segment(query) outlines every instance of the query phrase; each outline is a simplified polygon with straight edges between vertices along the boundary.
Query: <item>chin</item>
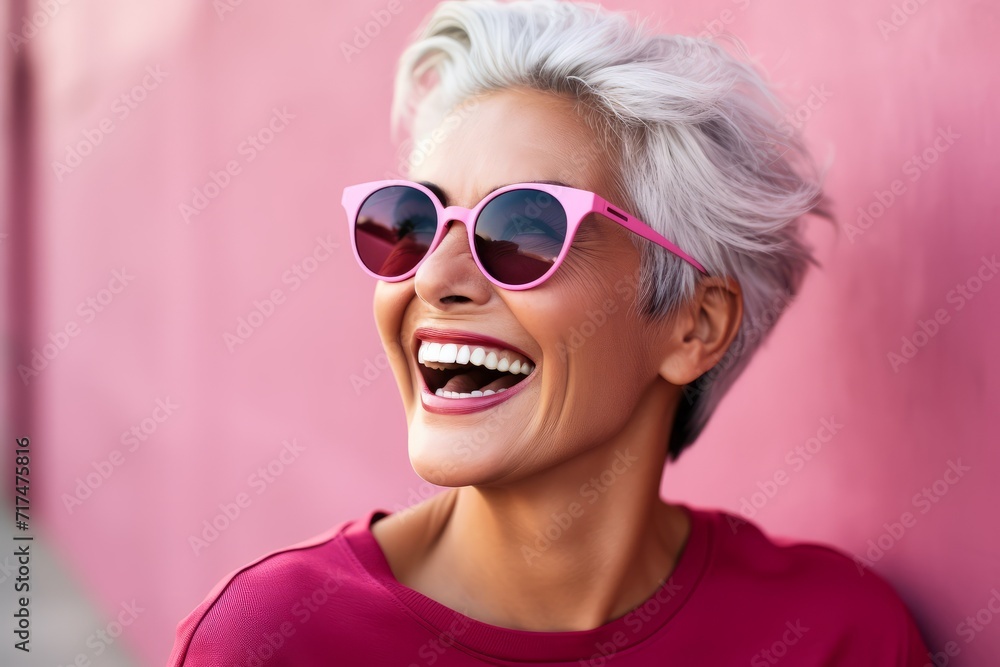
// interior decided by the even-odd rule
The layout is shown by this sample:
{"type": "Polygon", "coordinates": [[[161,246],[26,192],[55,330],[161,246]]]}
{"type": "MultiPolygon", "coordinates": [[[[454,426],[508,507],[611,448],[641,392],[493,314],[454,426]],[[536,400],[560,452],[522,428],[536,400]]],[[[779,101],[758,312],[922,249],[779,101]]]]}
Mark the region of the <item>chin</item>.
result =
{"type": "Polygon", "coordinates": [[[462,434],[450,436],[434,433],[434,429],[411,430],[408,449],[411,466],[417,475],[429,483],[445,487],[458,487],[489,484],[505,475],[503,467],[504,457],[502,453],[508,449],[507,445],[488,439],[480,444],[462,434]]]}

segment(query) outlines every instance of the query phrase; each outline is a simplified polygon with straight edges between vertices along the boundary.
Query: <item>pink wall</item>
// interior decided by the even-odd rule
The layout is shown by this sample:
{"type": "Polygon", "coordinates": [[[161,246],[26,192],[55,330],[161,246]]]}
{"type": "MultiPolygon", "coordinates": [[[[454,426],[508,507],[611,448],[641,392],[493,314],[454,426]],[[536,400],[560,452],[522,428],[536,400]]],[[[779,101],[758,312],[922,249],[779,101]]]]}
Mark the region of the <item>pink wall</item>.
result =
{"type": "MultiPolygon", "coordinates": [[[[348,63],[340,47],[387,2],[237,3],[221,16],[210,2],[68,3],[28,42],[38,83],[33,312],[27,340],[10,359],[8,380],[36,399],[34,415],[14,414],[15,430],[38,442],[45,533],[109,619],[123,600],[137,599],[148,611],[123,637],[144,665],[164,662],[176,624],[222,575],[263,552],[296,541],[376,506],[394,509],[432,491],[407,465],[404,417],[371,320],[372,283],[353,263],[339,201],[342,185],[399,170],[388,133],[391,73],[401,45],[434,3],[412,0],[348,63]],[[14,369],[72,322],[79,332],[25,388],[14,369]],[[196,553],[188,539],[242,493],[250,500],[230,526],[196,553]],[[260,303],[278,295],[272,314],[239,345],[225,339],[260,303]],[[113,471],[83,502],[68,509],[64,499],[97,468],[113,471]],[[89,153],[69,172],[52,167],[81,142],[89,153]],[[371,383],[356,390],[351,381],[369,368],[371,383]],[[186,220],[181,206],[208,205],[186,220]],[[264,479],[257,471],[270,465],[279,475],[264,479]],[[135,425],[145,440],[124,438],[135,425]],[[216,197],[195,203],[195,189],[216,197]],[[100,313],[85,301],[104,298],[100,313]],[[271,143],[252,149],[251,136],[271,143]]],[[[891,581],[911,606],[934,652],[955,641],[954,665],[984,665],[1000,657],[1000,618],[970,635],[962,619],[978,614],[1000,586],[996,424],[1000,282],[982,262],[1000,251],[997,217],[998,5],[992,2],[751,1],[671,2],[616,0],[605,5],[661,17],[664,29],[691,34],[724,26],[741,37],[799,114],[818,155],[835,154],[828,182],[843,224],[858,225],[859,206],[872,212],[857,236],[816,223],[811,233],[825,268],[810,277],[799,300],[722,407],[702,439],[666,476],[664,495],[696,504],[753,509],[754,519],[772,532],[829,542],[865,559],[871,542],[888,547],[871,566],[891,581]],[[904,337],[924,343],[908,361],[893,369],[887,353],[901,353],[904,337]],[[896,539],[886,532],[907,511],[912,518],[896,539]],[[929,338],[918,332],[937,313],[943,322],[929,338]],[[951,463],[969,470],[944,482],[951,463]],[[880,33],[895,14],[898,29],[880,33]],[[839,425],[828,439],[824,419],[839,425]],[[794,451],[812,447],[809,461],[794,451]]]]}

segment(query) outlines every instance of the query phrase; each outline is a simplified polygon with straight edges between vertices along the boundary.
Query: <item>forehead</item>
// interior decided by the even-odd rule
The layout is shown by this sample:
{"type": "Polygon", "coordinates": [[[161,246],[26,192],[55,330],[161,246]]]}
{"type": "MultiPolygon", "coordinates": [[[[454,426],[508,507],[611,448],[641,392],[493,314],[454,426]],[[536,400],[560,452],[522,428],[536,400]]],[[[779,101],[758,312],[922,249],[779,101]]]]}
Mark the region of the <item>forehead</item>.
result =
{"type": "Polygon", "coordinates": [[[465,102],[415,142],[414,165],[409,174],[410,179],[435,183],[444,191],[452,203],[471,207],[492,188],[509,183],[537,180],[561,181],[571,186],[601,193],[607,193],[610,156],[597,135],[577,109],[573,98],[527,89],[507,89],[492,92],[465,102]]]}

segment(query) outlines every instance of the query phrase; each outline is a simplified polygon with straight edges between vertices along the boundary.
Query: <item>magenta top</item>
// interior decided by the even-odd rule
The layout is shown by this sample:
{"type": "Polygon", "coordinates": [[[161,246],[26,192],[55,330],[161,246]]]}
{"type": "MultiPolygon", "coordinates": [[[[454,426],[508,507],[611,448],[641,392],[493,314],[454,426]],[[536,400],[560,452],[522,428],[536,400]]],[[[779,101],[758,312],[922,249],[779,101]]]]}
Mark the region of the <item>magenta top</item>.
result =
{"type": "Polygon", "coordinates": [[[914,667],[926,665],[928,652],[906,606],[884,580],[837,550],[816,544],[788,543],[767,537],[753,524],[726,513],[679,505],[691,518],[691,534],[670,577],[654,594],[632,612],[589,631],[535,632],[500,628],[468,617],[398,582],[369,526],[389,513],[374,509],[362,518],[345,522],[312,539],[265,556],[225,577],[178,627],[169,666],[390,666],[539,665],[639,667],[749,665],[753,667],[785,666],[914,667]]]}

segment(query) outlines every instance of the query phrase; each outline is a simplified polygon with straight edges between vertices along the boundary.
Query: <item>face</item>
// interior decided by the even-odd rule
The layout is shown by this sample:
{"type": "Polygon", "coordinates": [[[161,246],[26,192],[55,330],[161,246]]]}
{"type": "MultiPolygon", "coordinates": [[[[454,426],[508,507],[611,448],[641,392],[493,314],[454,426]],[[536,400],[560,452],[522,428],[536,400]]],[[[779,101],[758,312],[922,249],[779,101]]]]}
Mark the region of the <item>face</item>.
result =
{"type": "MultiPolygon", "coordinates": [[[[654,336],[635,305],[639,254],[624,227],[593,214],[584,220],[566,259],[553,276],[541,285],[524,291],[507,291],[492,284],[480,271],[472,257],[464,224],[452,221],[443,240],[408,281],[376,284],[374,307],[377,328],[390,359],[407,415],[410,463],[422,478],[441,486],[500,485],[543,473],[615,438],[653,382],[659,381],[654,336]],[[531,372],[512,374],[475,365],[478,357],[493,352],[497,358],[530,363],[531,372]],[[451,339],[458,350],[457,361],[420,361],[420,346],[447,345],[451,339]],[[465,393],[493,388],[490,398],[421,397],[425,387],[465,393]]],[[[443,122],[434,147],[408,176],[410,180],[434,183],[448,199],[443,204],[473,208],[491,189],[513,183],[548,180],[595,192],[616,204],[609,156],[568,98],[530,90],[506,90],[489,94],[468,105],[459,122],[443,122]]]]}

